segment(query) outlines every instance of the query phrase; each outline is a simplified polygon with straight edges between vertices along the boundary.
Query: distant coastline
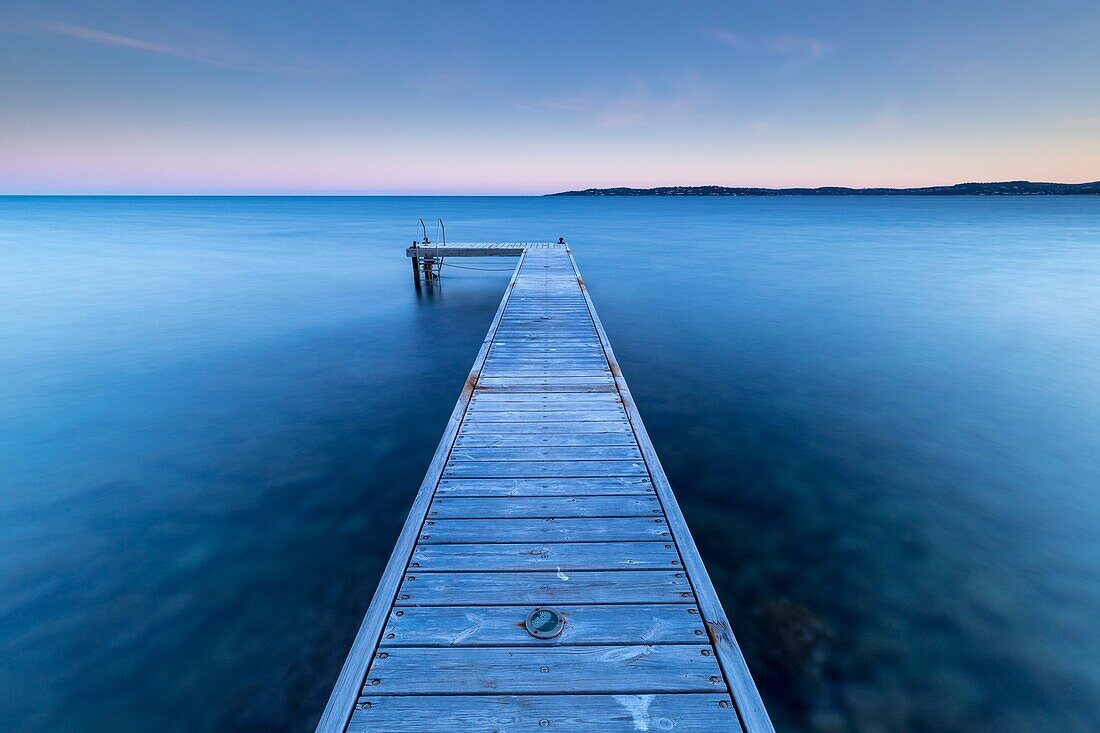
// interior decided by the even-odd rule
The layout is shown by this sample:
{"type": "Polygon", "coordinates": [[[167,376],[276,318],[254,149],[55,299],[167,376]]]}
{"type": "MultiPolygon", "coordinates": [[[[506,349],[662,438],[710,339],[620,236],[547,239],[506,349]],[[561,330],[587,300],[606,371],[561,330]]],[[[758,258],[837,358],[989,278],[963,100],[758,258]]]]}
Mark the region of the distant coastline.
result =
{"type": "Polygon", "coordinates": [[[648,188],[617,187],[613,188],[595,188],[546,194],[550,196],[792,196],[949,196],[974,195],[1100,195],[1100,181],[1076,184],[1022,181],[966,183],[940,186],[905,188],[860,188],[838,187],[794,188],[771,188],[708,186],[675,186],[648,188]]]}

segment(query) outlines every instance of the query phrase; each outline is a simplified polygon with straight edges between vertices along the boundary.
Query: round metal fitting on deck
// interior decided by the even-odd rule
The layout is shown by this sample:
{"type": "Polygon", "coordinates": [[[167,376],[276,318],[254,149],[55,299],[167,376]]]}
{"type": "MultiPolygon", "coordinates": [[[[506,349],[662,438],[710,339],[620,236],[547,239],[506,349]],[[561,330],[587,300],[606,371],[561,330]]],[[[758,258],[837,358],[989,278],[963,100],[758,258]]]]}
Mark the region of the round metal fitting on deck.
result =
{"type": "Polygon", "coordinates": [[[563,615],[555,609],[543,607],[536,607],[527,615],[525,622],[525,628],[530,635],[539,639],[550,639],[559,635],[564,628],[565,620],[563,615]]]}

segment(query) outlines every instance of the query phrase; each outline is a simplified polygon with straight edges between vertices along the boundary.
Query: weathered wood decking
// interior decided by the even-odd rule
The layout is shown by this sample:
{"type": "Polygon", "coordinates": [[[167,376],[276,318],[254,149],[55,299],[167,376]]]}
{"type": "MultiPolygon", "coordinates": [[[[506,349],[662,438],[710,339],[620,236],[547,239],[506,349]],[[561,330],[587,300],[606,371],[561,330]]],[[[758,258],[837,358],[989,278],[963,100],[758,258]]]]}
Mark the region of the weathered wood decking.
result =
{"type": "Polygon", "coordinates": [[[564,244],[512,245],[521,258],[469,376],[318,727],[319,732],[587,731],[774,731],[570,253],[564,244]],[[527,633],[523,621],[535,606],[550,606],[564,613],[566,624],[558,637],[544,641],[527,633]]]}

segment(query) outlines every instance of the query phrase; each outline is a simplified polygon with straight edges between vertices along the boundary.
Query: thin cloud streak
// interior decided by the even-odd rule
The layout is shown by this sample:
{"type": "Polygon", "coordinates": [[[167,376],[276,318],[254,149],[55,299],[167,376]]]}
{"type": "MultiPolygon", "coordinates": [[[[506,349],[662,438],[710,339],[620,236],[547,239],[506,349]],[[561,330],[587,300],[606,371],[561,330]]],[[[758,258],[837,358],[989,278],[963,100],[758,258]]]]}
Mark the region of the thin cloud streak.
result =
{"type": "Polygon", "coordinates": [[[38,29],[53,34],[105,45],[136,49],[161,54],[179,56],[185,55],[179,50],[167,45],[121,35],[68,23],[43,21],[33,25],[38,29]]]}
{"type": "Polygon", "coordinates": [[[219,54],[200,47],[169,44],[120,34],[104,30],[60,21],[39,20],[25,23],[0,23],[0,30],[21,35],[47,35],[55,37],[73,39],[97,45],[141,51],[185,60],[201,64],[238,71],[272,73],[288,76],[305,76],[327,71],[319,66],[274,65],[245,63],[231,58],[231,54],[219,54]]]}
{"type": "Polygon", "coordinates": [[[712,94],[712,90],[701,81],[696,73],[688,73],[678,80],[672,89],[665,92],[654,92],[649,85],[639,80],[634,82],[631,89],[616,95],[593,90],[565,97],[535,100],[515,105],[521,110],[545,110],[574,114],[585,118],[604,128],[623,128],[676,120],[697,111],[712,94]]]}
{"type": "Polygon", "coordinates": [[[703,35],[728,46],[750,50],[761,50],[779,54],[800,56],[810,60],[818,60],[833,52],[833,44],[817,38],[788,35],[782,35],[757,38],[745,36],[720,27],[703,29],[703,35]]]}

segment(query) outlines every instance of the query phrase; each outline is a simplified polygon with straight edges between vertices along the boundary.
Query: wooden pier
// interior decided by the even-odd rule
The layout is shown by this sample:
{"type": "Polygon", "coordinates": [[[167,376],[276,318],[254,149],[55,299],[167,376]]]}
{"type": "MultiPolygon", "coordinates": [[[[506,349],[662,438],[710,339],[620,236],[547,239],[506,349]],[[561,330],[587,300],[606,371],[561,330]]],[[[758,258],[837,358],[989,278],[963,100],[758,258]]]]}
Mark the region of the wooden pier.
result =
{"type": "Polygon", "coordinates": [[[319,724],[317,732],[426,733],[504,733],[653,731],[773,733],[773,728],[567,245],[562,243],[432,247],[431,257],[470,256],[480,249],[521,258],[453,412],[319,724]]]}

